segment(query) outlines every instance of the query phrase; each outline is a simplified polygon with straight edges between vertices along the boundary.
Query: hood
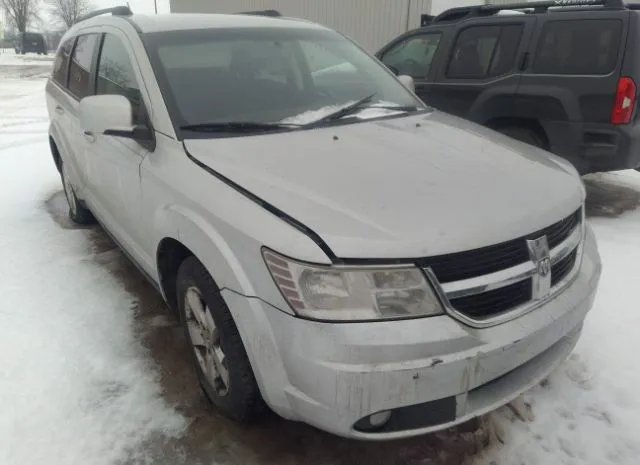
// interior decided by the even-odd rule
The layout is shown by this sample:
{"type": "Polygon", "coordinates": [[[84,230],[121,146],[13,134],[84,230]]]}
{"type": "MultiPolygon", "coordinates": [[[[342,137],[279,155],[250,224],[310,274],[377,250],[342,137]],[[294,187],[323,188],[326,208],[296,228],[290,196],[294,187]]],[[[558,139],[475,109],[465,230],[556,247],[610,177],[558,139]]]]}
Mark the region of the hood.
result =
{"type": "Polygon", "coordinates": [[[431,256],[483,247],[526,235],[559,221],[580,207],[584,196],[581,181],[573,169],[546,152],[518,142],[470,122],[439,112],[420,115],[284,133],[228,138],[185,140],[185,146],[191,156],[315,231],[339,258],[414,258],[431,256]]]}

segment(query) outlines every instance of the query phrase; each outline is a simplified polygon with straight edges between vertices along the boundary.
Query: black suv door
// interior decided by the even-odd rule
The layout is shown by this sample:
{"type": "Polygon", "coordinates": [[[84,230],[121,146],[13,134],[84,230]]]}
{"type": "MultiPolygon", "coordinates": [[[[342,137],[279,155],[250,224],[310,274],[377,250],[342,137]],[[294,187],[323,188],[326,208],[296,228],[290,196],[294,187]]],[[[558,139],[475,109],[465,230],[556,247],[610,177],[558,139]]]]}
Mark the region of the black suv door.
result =
{"type": "Polygon", "coordinates": [[[416,93],[424,102],[428,98],[435,71],[431,64],[436,61],[443,48],[442,44],[445,42],[447,28],[424,28],[407,33],[397,38],[378,52],[377,57],[390,69],[396,74],[410,76],[415,80],[416,93]]]}
{"type": "Polygon", "coordinates": [[[436,71],[430,93],[425,100],[427,104],[446,112],[483,124],[493,119],[510,116],[513,110],[514,98],[520,82],[522,67],[526,65],[528,47],[536,25],[536,17],[525,15],[509,15],[502,17],[495,17],[461,22],[457,27],[447,48],[447,53],[441,53],[432,65],[436,71]]]}

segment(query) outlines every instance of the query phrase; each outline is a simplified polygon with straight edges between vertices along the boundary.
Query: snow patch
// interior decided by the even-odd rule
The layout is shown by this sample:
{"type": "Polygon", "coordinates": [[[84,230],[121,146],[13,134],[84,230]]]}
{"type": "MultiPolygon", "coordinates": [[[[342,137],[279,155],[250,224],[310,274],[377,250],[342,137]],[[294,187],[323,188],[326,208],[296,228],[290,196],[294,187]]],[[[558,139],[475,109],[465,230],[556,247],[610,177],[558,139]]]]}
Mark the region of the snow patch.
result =
{"type": "MultiPolygon", "coordinates": [[[[94,262],[87,231],[62,229],[45,210],[45,200],[62,188],[49,151],[46,128],[36,120],[43,112],[43,81],[19,83],[21,92],[28,90],[28,97],[6,102],[0,99],[0,148],[0,182],[3,194],[0,198],[0,247],[3,252],[0,268],[2,296],[0,303],[0,444],[0,465],[64,464],[69,465],[107,465],[126,462],[134,455],[142,458],[145,445],[152,440],[174,437],[184,433],[186,420],[164,402],[155,368],[148,354],[136,338],[131,308],[135,301],[105,268],[94,262]],[[32,140],[10,132],[19,122],[32,140]]],[[[11,92],[12,81],[2,81],[0,96],[11,92]]]]}
{"type": "MultiPolygon", "coordinates": [[[[278,122],[283,124],[300,125],[310,124],[323,118],[357,101],[353,100],[339,105],[329,105],[315,110],[311,110],[292,117],[286,118],[278,122]]],[[[369,105],[355,114],[349,116],[349,118],[355,118],[363,120],[404,113],[399,111],[388,108],[382,108],[380,107],[396,106],[397,104],[386,102],[378,102],[369,105]]]]}

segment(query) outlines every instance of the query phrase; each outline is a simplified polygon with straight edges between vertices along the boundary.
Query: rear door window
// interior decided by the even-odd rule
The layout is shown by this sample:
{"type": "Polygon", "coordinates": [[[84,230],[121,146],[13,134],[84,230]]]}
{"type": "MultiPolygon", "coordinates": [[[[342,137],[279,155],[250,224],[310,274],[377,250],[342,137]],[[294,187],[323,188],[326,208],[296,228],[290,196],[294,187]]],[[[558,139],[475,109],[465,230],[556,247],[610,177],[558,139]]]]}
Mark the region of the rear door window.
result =
{"type": "Polygon", "coordinates": [[[407,75],[416,78],[424,78],[429,74],[430,67],[440,42],[441,33],[427,33],[409,37],[395,45],[382,56],[381,61],[388,67],[399,75],[407,75]]]}
{"type": "Polygon", "coordinates": [[[52,79],[62,86],[67,87],[67,78],[68,74],[69,60],[75,38],[72,38],[67,40],[60,46],[54,62],[52,79]]]}
{"type": "Polygon", "coordinates": [[[93,90],[91,79],[91,67],[98,39],[98,34],[86,34],[78,37],[69,69],[69,82],[68,87],[70,92],[79,99],[92,94],[93,90]]]}
{"type": "Polygon", "coordinates": [[[564,20],[550,21],[545,24],[539,41],[533,66],[533,72],[540,74],[584,75],[605,75],[611,73],[615,68],[618,59],[623,25],[622,21],[614,19],[598,20],[564,20]]]}
{"type": "Polygon", "coordinates": [[[446,75],[450,78],[467,79],[481,79],[489,77],[503,75],[514,69],[518,50],[524,26],[520,23],[510,25],[480,26],[473,26],[465,29],[458,35],[448,67],[446,75]]]}

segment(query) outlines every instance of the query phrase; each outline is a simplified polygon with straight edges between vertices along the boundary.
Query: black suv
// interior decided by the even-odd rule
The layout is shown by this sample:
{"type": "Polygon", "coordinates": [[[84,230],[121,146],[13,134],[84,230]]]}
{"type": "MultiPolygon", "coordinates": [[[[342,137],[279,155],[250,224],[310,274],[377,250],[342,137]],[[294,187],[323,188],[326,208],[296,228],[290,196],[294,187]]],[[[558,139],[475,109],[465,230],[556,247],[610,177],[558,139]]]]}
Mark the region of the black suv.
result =
{"type": "Polygon", "coordinates": [[[45,55],[47,54],[46,42],[44,37],[41,33],[25,32],[23,33],[19,33],[14,42],[14,49],[16,54],[35,53],[45,55]]]}
{"type": "Polygon", "coordinates": [[[640,167],[640,123],[636,110],[636,86],[640,77],[640,5],[627,5],[621,0],[558,0],[514,4],[453,8],[436,17],[423,17],[423,27],[406,33],[383,48],[376,56],[397,74],[412,76],[416,83],[416,93],[428,104],[443,111],[469,119],[526,142],[546,149],[571,161],[582,174],[640,167]]]}

